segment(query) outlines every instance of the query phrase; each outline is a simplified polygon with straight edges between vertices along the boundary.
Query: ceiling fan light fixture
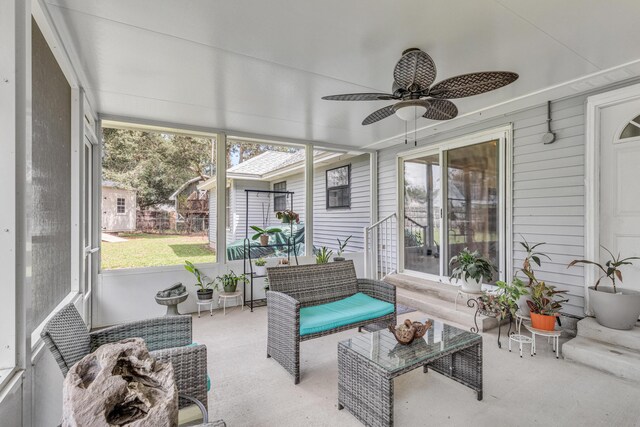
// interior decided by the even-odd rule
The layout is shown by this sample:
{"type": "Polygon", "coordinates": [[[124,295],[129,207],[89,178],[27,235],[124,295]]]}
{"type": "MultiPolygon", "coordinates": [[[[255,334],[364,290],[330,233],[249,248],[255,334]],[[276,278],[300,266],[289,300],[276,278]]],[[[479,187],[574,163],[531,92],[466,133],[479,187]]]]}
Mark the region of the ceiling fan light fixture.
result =
{"type": "Polygon", "coordinates": [[[407,106],[403,106],[399,108],[395,111],[396,116],[401,119],[405,121],[412,121],[416,120],[421,117],[426,113],[427,109],[424,105],[409,105],[407,106]]]}

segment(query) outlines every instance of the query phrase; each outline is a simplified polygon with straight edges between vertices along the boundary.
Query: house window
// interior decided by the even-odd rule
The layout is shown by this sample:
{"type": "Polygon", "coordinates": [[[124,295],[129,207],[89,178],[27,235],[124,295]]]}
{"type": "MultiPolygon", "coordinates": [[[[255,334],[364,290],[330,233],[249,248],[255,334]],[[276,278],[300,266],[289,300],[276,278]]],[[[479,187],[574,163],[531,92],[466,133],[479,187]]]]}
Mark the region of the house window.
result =
{"type": "MultiPolygon", "coordinates": [[[[274,194],[274,211],[278,212],[279,211],[283,211],[287,209],[287,194],[274,194]]],[[[286,181],[282,182],[276,183],[272,186],[274,191],[286,191],[286,181]]]]}
{"type": "Polygon", "coordinates": [[[635,138],[640,136],[640,115],[629,122],[625,127],[620,135],[619,139],[635,138]]]}
{"type": "Polygon", "coordinates": [[[327,209],[342,208],[350,208],[350,165],[344,166],[332,169],[326,171],[326,205],[327,209]]]}
{"type": "Polygon", "coordinates": [[[124,214],[125,212],[125,198],[122,198],[118,197],[117,200],[117,213],[120,214],[124,214]]]}

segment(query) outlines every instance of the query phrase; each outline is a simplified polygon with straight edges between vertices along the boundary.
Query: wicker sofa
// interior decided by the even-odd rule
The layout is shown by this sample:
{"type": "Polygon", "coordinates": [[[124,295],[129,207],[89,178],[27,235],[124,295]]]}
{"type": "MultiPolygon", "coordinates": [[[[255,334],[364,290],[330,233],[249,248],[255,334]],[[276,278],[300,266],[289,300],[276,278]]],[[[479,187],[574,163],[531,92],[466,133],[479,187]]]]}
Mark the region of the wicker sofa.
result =
{"type": "Polygon", "coordinates": [[[267,293],[268,323],[267,356],[276,359],[294,378],[295,385],[300,382],[300,342],[377,322],[396,323],[396,291],[393,285],[380,281],[357,278],[353,261],[342,261],[326,264],[268,268],[268,275],[270,289],[267,293]]]}

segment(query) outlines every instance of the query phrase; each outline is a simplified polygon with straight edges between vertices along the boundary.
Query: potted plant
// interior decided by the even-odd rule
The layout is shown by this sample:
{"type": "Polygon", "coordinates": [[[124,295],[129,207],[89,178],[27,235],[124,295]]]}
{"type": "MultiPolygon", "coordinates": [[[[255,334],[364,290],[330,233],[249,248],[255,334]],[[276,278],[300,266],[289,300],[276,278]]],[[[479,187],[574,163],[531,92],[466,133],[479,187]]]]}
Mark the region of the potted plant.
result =
{"type": "Polygon", "coordinates": [[[324,264],[328,263],[331,258],[331,256],[333,252],[332,250],[328,250],[324,245],[321,249],[316,252],[316,264],[324,264]]]}
{"type": "Polygon", "coordinates": [[[254,261],[255,268],[255,272],[256,276],[265,276],[266,274],[266,265],[267,261],[263,258],[261,257],[254,261]]]}
{"type": "Polygon", "coordinates": [[[558,296],[568,292],[565,290],[556,290],[554,285],[548,285],[543,281],[536,281],[530,288],[530,299],[526,300],[530,310],[531,324],[533,328],[550,331],[554,330],[556,319],[563,303],[569,301],[558,296]]]}
{"type": "Polygon", "coordinates": [[[594,285],[588,288],[590,305],[594,312],[597,321],[602,325],[613,329],[628,330],[633,329],[640,315],[640,292],[628,289],[623,289],[616,285],[616,280],[622,283],[622,274],[619,268],[625,265],[632,265],[631,260],[636,260],[640,257],[633,257],[621,258],[620,253],[616,258],[608,249],[603,247],[609,254],[611,258],[603,265],[593,261],[585,260],[574,260],[567,266],[570,267],[579,264],[588,264],[597,266],[603,272],[594,285]],[[611,286],[599,286],[601,281],[605,277],[611,281],[611,286]]]}
{"type": "Polygon", "coordinates": [[[291,210],[283,210],[285,211],[280,211],[276,213],[276,218],[282,221],[282,223],[289,223],[294,222],[299,225],[300,219],[299,214],[291,210]]]}
{"type": "MultiPolygon", "coordinates": [[[[545,244],[544,242],[531,245],[527,242],[525,238],[521,235],[523,241],[519,242],[526,252],[526,255],[520,270],[528,280],[526,286],[530,288],[533,284],[538,282],[533,267],[534,265],[541,266],[541,258],[546,258],[550,261],[550,257],[546,254],[535,250],[538,247],[545,244]]],[[[527,296],[524,294],[518,304],[523,315],[529,316],[530,311],[527,302],[527,296]]]]}
{"type": "Polygon", "coordinates": [[[218,289],[217,284],[212,288],[214,281],[201,272],[194,264],[189,261],[185,261],[184,268],[195,276],[196,280],[195,286],[199,288],[197,291],[197,296],[199,300],[211,300],[213,297],[213,291],[218,289]]]}
{"type": "Polygon", "coordinates": [[[230,272],[216,278],[219,283],[223,285],[223,290],[228,293],[235,292],[237,288],[238,282],[249,282],[245,274],[237,275],[231,270],[230,272]]]}
{"type": "Polygon", "coordinates": [[[478,251],[471,252],[466,247],[456,256],[452,257],[449,264],[453,269],[449,279],[458,281],[462,280],[462,290],[467,292],[480,293],[483,281],[490,282],[493,276],[493,271],[497,271],[496,267],[480,255],[478,251]]]}
{"type": "Polygon", "coordinates": [[[256,233],[252,236],[252,240],[256,240],[260,239],[260,244],[263,246],[267,246],[269,243],[269,235],[282,232],[282,230],[278,228],[266,228],[264,229],[254,225],[249,227],[254,230],[256,233]]]}
{"type": "Polygon", "coordinates": [[[344,251],[347,245],[349,240],[353,237],[351,234],[350,236],[346,238],[342,243],[340,239],[337,239],[339,248],[337,252],[337,256],[333,257],[334,262],[337,261],[343,261],[346,259],[342,256],[344,253],[344,251]]]}
{"type": "Polygon", "coordinates": [[[485,291],[479,300],[481,310],[489,312],[496,317],[500,319],[505,319],[509,316],[514,317],[519,308],[518,302],[521,297],[528,294],[527,286],[518,277],[514,277],[510,285],[503,281],[499,281],[495,284],[499,289],[494,293],[489,293],[485,291]]]}

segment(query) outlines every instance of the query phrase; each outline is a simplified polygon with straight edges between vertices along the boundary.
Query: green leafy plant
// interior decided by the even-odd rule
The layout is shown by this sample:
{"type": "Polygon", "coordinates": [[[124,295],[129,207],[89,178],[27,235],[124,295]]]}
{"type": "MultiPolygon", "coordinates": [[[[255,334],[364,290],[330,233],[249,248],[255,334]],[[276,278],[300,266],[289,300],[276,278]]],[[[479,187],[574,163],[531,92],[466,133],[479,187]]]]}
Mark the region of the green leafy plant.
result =
{"type": "MultiPolygon", "coordinates": [[[[211,288],[215,281],[211,279],[200,271],[192,262],[185,260],[184,268],[195,276],[196,280],[195,286],[200,288],[198,289],[203,292],[211,288]]],[[[218,289],[217,284],[213,287],[216,291],[218,289]]]]}
{"type": "Polygon", "coordinates": [[[285,211],[280,211],[276,213],[276,218],[280,220],[283,220],[283,222],[294,222],[299,225],[300,219],[299,214],[291,210],[283,210],[285,211]]]}
{"type": "Polygon", "coordinates": [[[279,228],[268,228],[264,229],[254,225],[253,225],[249,227],[257,233],[252,236],[252,240],[257,240],[263,235],[269,235],[282,232],[283,231],[279,228]]]}
{"type": "Polygon", "coordinates": [[[484,280],[490,282],[493,277],[493,271],[497,271],[497,268],[486,259],[482,257],[478,251],[469,252],[468,248],[464,248],[459,254],[451,258],[449,265],[453,268],[450,278],[451,279],[461,280],[459,279],[467,280],[472,279],[476,281],[484,280]]]}
{"type": "Polygon", "coordinates": [[[565,290],[556,290],[556,286],[548,285],[543,281],[536,281],[530,288],[530,299],[526,301],[531,311],[531,312],[542,315],[547,315],[552,316],[557,314],[563,306],[561,305],[569,300],[561,297],[561,295],[569,292],[565,290]]]}
{"type": "Polygon", "coordinates": [[[327,248],[323,246],[320,250],[317,251],[316,256],[316,264],[325,264],[329,262],[333,253],[333,251],[332,250],[328,250],[327,248]]]}
{"type": "Polygon", "coordinates": [[[353,236],[351,235],[345,239],[344,242],[340,242],[342,241],[338,238],[336,239],[338,242],[339,250],[338,248],[337,254],[338,256],[342,256],[346,247],[347,247],[348,242],[353,236]]]}
{"type": "Polygon", "coordinates": [[[255,260],[254,263],[257,266],[265,266],[267,262],[264,258],[263,259],[262,257],[255,260]]]}
{"type": "Polygon", "coordinates": [[[523,241],[518,243],[525,249],[526,253],[522,268],[520,270],[529,280],[528,286],[532,286],[533,284],[537,282],[533,268],[534,264],[540,267],[541,265],[541,257],[544,257],[550,260],[550,257],[545,253],[536,251],[536,248],[542,245],[547,244],[543,242],[532,245],[527,242],[525,238],[521,235],[523,241]]]}
{"type": "Polygon", "coordinates": [[[574,260],[569,264],[567,268],[571,267],[578,264],[588,264],[597,266],[604,274],[600,276],[595,284],[594,288],[596,291],[600,282],[604,277],[610,278],[612,284],[614,293],[616,293],[616,279],[623,283],[622,273],[618,268],[624,265],[632,265],[631,260],[638,260],[640,257],[629,257],[622,259],[620,253],[618,253],[617,257],[613,255],[611,251],[606,248],[607,247],[602,246],[603,249],[608,252],[612,259],[606,262],[604,266],[596,262],[587,260],[574,260]]]}
{"type": "Polygon", "coordinates": [[[237,286],[238,283],[241,282],[247,283],[248,280],[245,274],[237,275],[231,269],[230,272],[217,277],[216,276],[216,281],[220,284],[222,284],[224,289],[237,286]]]}

